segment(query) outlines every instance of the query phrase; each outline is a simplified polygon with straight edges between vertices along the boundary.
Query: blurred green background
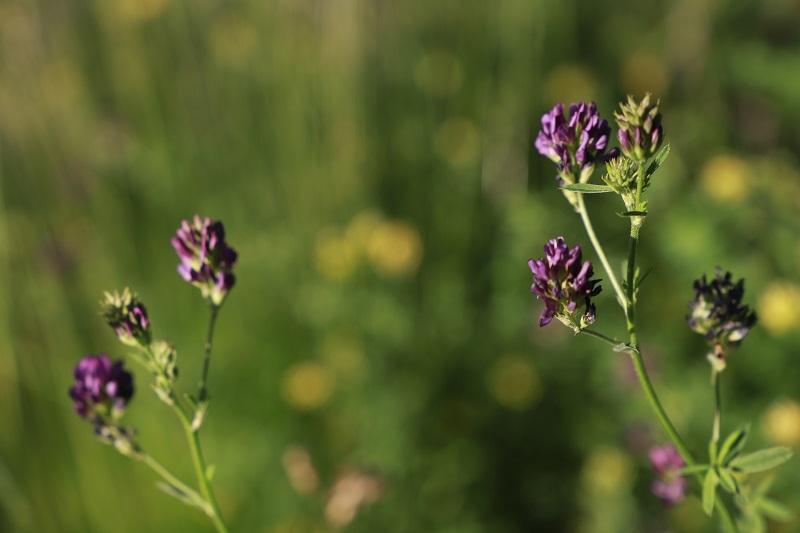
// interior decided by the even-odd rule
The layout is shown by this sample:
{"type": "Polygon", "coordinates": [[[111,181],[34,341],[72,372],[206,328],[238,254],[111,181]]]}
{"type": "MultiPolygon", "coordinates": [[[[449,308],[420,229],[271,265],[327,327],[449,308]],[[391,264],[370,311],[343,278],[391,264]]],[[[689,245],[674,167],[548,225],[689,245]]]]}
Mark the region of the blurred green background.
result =
{"type": "MultiPolygon", "coordinates": [[[[181,391],[194,390],[208,313],[197,290],[180,281],[169,239],[182,219],[198,213],[225,221],[229,242],[239,251],[238,282],[219,317],[210,384],[213,404],[202,437],[223,511],[233,531],[291,533],[334,531],[459,533],[715,531],[696,498],[666,510],[651,494],[646,449],[665,440],[631,375],[629,360],[588,338],[575,338],[558,323],[538,328],[542,304],[530,295],[528,261],[553,236],[588,244],[579,221],[555,187],[553,166],[531,149],[541,116],[557,102],[594,99],[607,119],[625,94],[660,96],[671,156],[650,189],[650,215],[643,231],[639,264],[655,267],[641,293],[640,328],[648,363],[667,410],[692,447],[703,451],[710,430],[712,401],[703,341],[683,324],[694,279],[720,265],[747,279],[746,301],[758,310],[761,322],[732,359],[723,386],[723,432],[751,419],[755,429],[750,446],[800,443],[800,365],[796,364],[800,310],[800,135],[800,4],[793,0],[557,1],[203,0],[5,0],[0,3],[0,280],[0,532],[141,532],[210,531],[207,519],[154,489],[153,473],[94,440],[89,425],[73,413],[67,393],[74,364],[86,353],[126,354],[97,312],[101,292],[131,286],[148,306],[156,335],[174,340],[180,352],[181,391]],[[377,490],[381,500],[358,511],[330,501],[377,490]]],[[[146,449],[189,481],[193,474],[182,434],[175,418],[148,389],[148,375],[137,370],[137,394],[127,413],[146,449]]],[[[588,197],[595,224],[614,265],[621,265],[627,246],[627,227],[616,198],[588,197]]],[[[796,459],[779,473],[775,496],[800,512],[800,468],[796,459]]],[[[598,330],[621,337],[625,324],[608,288],[598,298],[598,330]]],[[[773,531],[795,531],[798,522],[773,527],[773,531]]]]}

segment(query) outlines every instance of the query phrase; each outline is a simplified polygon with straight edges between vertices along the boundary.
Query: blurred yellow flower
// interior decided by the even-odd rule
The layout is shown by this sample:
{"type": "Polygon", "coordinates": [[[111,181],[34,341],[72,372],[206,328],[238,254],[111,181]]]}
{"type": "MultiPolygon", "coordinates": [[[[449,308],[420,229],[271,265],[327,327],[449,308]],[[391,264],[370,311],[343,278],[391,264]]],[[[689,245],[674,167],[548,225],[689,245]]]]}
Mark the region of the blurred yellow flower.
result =
{"type": "Polygon", "coordinates": [[[757,307],[760,323],[773,334],[780,334],[798,329],[798,323],[800,319],[800,309],[796,306],[800,296],[800,286],[785,280],[778,280],[772,282],[764,289],[759,298],[757,307]]]}
{"type": "Polygon", "coordinates": [[[631,490],[635,476],[633,461],[627,453],[617,448],[611,447],[601,447],[593,450],[584,463],[581,476],[583,486],[592,494],[606,494],[631,490]]]}
{"type": "Polygon", "coordinates": [[[284,375],[282,381],[282,393],[285,400],[294,407],[305,410],[315,410],[326,404],[331,397],[334,389],[334,380],[332,375],[322,364],[315,362],[306,362],[296,364],[289,368],[284,375]]]}
{"type": "Polygon", "coordinates": [[[422,243],[418,231],[409,223],[402,221],[384,221],[374,228],[367,243],[367,256],[376,270],[387,277],[398,277],[410,274],[416,271],[421,261],[422,255],[422,243]]]}
{"type": "Polygon", "coordinates": [[[735,201],[742,200],[747,193],[749,188],[748,180],[749,166],[743,159],[730,155],[719,155],[707,160],[700,173],[700,183],[707,194],[718,201],[735,201]]]}
{"type": "Polygon", "coordinates": [[[774,403],[766,410],[761,419],[761,427],[768,441],[776,445],[794,446],[800,443],[800,404],[791,400],[782,400],[774,403]]]}
{"type": "Polygon", "coordinates": [[[532,364],[520,356],[513,355],[500,358],[494,364],[488,373],[487,384],[490,394],[502,406],[515,410],[525,410],[531,408],[540,398],[542,394],[541,382],[532,364]]]}

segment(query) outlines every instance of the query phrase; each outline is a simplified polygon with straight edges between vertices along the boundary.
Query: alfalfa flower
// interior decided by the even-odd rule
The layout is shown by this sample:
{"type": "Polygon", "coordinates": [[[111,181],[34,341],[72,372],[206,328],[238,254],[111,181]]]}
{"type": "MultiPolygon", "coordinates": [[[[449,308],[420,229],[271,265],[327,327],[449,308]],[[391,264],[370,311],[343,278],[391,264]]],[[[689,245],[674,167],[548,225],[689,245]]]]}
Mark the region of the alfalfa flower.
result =
{"type": "Polygon", "coordinates": [[[599,279],[590,279],[594,274],[590,261],[583,262],[580,244],[570,249],[566,244],[563,237],[560,236],[549,241],[544,247],[545,257],[537,260],[530,259],[528,263],[533,275],[532,292],[545,302],[545,309],[540,316],[540,326],[546,326],[554,317],[571,327],[583,327],[594,322],[596,312],[590,298],[600,293],[599,279]],[[585,308],[581,318],[576,317],[580,302],[585,308]]]}
{"type": "Polygon", "coordinates": [[[667,444],[662,447],[653,447],[648,454],[652,468],[658,479],[651,484],[651,492],[656,496],[666,505],[675,505],[683,499],[688,488],[687,480],[677,472],[686,465],[683,459],[673,444],[667,444]]]}
{"type": "Polygon", "coordinates": [[[694,331],[705,336],[710,345],[721,348],[731,345],[738,345],[757,322],[756,312],[750,310],[748,306],[742,304],[744,292],[744,278],[735,283],[732,282],[732,274],[717,267],[716,272],[716,278],[709,283],[704,273],[701,279],[694,281],[695,298],[689,305],[691,313],[686,318],[689,327],[694,331]]]}
{"type": "Polygon", "coordinates": [[[535,141],[535,146],[540,153],[555,162],[558,168],[559,183],[563,185],[578,182],[585,183],[591,175],[597,160],[603,161],[618,154],[617,149],[607,152],[611,129],[607,121],[600,118],[595,102],[570,104],[568,114],[564,114],[565,109],[563,104],[559,103],[541,118],[542,128],[535,141]]]}
{"type": "Polygon", "coordinates": [[[232,272],[237,260],[237,253],[225,242],[225,232],[222,222],[196,216],[191,223],[185,219],[170,242],[181,260],[177,269],[183,279],[201,289],[202,296],[218,307],[236,281],[232,272]]]}
{"type": "Polygon", "coordinates": [[[114,330],[121,342],[131,346],[148,346],[151,341],[151,335],[150,324],[145,306],[139,301],[136,294],[125,288],[121,294],[116,292],[112,293],[106,292],[103,299],[100,303],[103,309],[102,313],[105,320],[114,330]]]}
{"type": "Polygon", "coordinates": [[[663,140],[663,128],[661,122],[662,116],[659,110],[660,100],[651,105],[650,100],[651,94],[647,93],[641,101],[637,103],[632,96],[628,96],[627,103],[621,105],[621,113],[615,113],[615,118],[619,127],[618,136],[623,154],[629,158],[637,162],[645,161],[655,154],[663,140]]]}
{"type": "Polygon", "coordinates": [[[100,425],[118,420],[123,414],[127,405],[134,393],[133,376],[123,368],[123,362],[119,360],[112,364],[107,354],[101,354],[97,356],[90,355],[81,359],[74,369],[75,384],[71,388],[69,393],[74,402],[74,410],[84,418],[89,419],[100,425]]]}

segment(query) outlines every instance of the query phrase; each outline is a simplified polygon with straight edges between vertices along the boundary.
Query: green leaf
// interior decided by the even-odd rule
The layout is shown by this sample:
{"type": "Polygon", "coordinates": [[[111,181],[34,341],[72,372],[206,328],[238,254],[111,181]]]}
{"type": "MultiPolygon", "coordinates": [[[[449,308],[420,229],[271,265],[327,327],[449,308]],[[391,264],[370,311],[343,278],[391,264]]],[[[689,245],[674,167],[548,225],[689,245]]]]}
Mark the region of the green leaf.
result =
{"type": "Polygon", "coordinates": [[[761,512],[763,514],[769,518],[781,522],[786,522],[792,520],[794,516],[790,509],[778,501],[767,498],[762,498],[756,502],[755,505],[761,512]]]}
{"type": "Polygon", "coordinates": [[[703,486],[702,495],[702,503],[704,512],[709,516],[711,516],[713,511],[716,495],[716,487],[718,483],[718,479],[714,469],[709,469],[706,475],[703,486]]]}
{"type": "Polygon", "coordinates": [[[716,472],[719,478],[720,484],[726,491],[733,494],[739,492],[738,484],[735,479],[731,474],[729,470],[722,468],[717,467],[716,472]]]}
{"type": "Polygon", "coordinates": [[[741,453],[748,436],[750,428],[750,424],[746,423],[727,437],[719,451],[720,463],[726,466],[741,453]]]}
{"type": "Polygon", "coordinates": [[[571,184],[568,184],[560,189],[588,194],[596,194],[614,192],[611,186],[605,185],[582,183],[575,183],[571,184]]]}
{"type": "Polygon", "coordinates": [[[710,465],[704,464],[696,465],[684,467],[677,470],[676,472],[678,475],[685,476],[691,474],[702,472],[706,471],[710,465]]]}
{"type": "Polygon", "coordinates": [[[654,269],[654,266],[650,266],[644,273],[636,277],[636,281],[633,288],[638,290],[642,283],[654,269]]]}
{"type": "Polygon", "coordinates": [[[646,171],[646,175],[650,176],[663,164],[669,154],[670,150],[669,142],[659,151],[655,158],[646,171]]]}
{"type": "Polygon", "coordinates": [[[780,446],[761,450],[748,454],[739,456],[731,462],[731,467],[739,471],[749,473],[764,471],[775,467],[787,461],[793,456],[793,452],[789,448],[780,446]]]}

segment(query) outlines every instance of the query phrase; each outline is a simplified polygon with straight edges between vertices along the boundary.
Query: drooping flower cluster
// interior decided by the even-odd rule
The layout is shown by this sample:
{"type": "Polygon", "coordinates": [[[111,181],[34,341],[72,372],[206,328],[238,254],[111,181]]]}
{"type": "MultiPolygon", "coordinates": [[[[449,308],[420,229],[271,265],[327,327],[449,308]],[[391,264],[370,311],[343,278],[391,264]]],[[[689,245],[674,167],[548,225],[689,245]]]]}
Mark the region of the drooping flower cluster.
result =
{"type": "Polygon", "coordinates": [[[661,122],[662,116],[659,111],[660,100],[654,104],[650,103],[651,94],[647,93],[641,101],[637,103],[632,96],[628,96],[627,104],[621,104],[621,113],[615,113],[615,118],[619,127],[618,136],[623,154],[636,162],[644,161],[656,153],[663,140],[663,130],[661,122]]]}
{"type": "Polygon", "coordinates": [[[687,480],[678,474],[678,470],[687,465],[673,444],[666,444],[663,448],[655,447],[650,450],[649,457],[654,472],[659,479],[655,480],[651,486],[652,493],[656,496],[666,505],[675,505],[683,499],[688,488],[687,480]]]}
{"type": "Polygon", "coordinates": [[[607,151],[611,129],[607,121],[600,118],[595,102],[587,103],[579,102],[570,105],[568,117],[564,113],[564,105],[559,103],[541,119],[542,129],[536,138],[535,145],[539,153],[549,158],[557,164],[561,184],[587,181],[594,168],[594,163],[598,160],[603,161],[616,155],[618,150],[607,151]]]}
{"type": "Polygon", "coordinates": [[[574,321],[579,299],[583,299],[585,310],[580,320],[581,328],[595,321],[595,308],[590,299],[601,292],[600,280],[590,279],[594,274],[590,261],[583,262],[580,244],[570,249],[566,244],[562,236],[550,240],[544,247],[545,258],[535,260],[531,259],[528,263],[533,275],[532,293],[544,300],[546,308],[540,315],[540,326],[545,326],[554,318],[564,319],[570,325],[577,325],[574,321]]]}
{"type": "Polygon", "coordinates": [[[139,301],[136,294],[125,288],[121,294],[116,292],[112,293],[106,292],[101,302],[103,317],[116,333],[119,339],[124,343],[131,346],[148,346],[151,341],[151,335],[150,324],[145,306],[139,301]]]}
{"type": "Polygon", "coordinates": [[[231,271],[237,260],[237,252],[226,244],[223,224],[219,221],[212,221],[209,217],[202,218],[197,214],[191,222],[184,220],[171,242],[181,261],[177,269],[183,279],[200,288],[204,298],[211,301],[215,305],[220,305],[235,282],[235,277],[231,271]]]}
{"type": "Polygon", "coordinates": [[[97,424],[104,425],[107,420],[116,421],[121,417],[134,392],[133,378],[131,374],[124,370],[122,360],[112,363],[106,353],[95,356],[90,355],[83,358],[77,365],[74,370],[75,383],[69,393],[74,402],[74,410],[84,418],[92,420],[97,424]]]}
{"type": "Polygon", "coordinates": [[[723,272],[721,268],[717,267],[716,278],[709,283],[704,273],[702,278],[694,282],[695,298],[689,305],[691,313],[686,319],[688,324],[693,331],[705,336],[710,345],[722,348],[729,345],[738,345],[750,331],[757,321],[756,313],[750,310],[748,306],[742,304],[744,292],[744,278],[733,284],[731,272],[723,272]]]}

